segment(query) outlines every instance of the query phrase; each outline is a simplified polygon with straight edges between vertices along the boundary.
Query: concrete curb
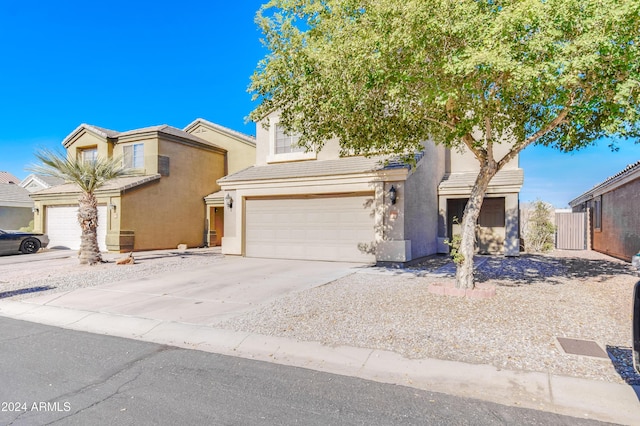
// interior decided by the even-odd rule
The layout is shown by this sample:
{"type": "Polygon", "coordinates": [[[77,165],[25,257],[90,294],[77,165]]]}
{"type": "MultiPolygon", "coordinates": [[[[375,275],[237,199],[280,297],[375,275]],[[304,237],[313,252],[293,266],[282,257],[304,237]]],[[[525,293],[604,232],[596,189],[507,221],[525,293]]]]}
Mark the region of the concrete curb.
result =
{"type": "Polygon", "coordinates": [[[630,425],[636,424],[640,418],[640,387],[532,372],[501,370],[489,365],[479,365],[435,359],[407,359],[396,353],[386,351],[343,346],[331,347],[315,342],[305,342],[289,339],[213,328],[208,326],[156,320],[132,316],[118,315],[31,304],[18,301],[0,301],[0,316],[82,331],[128,338],[168,345],[310,369],[470,398],[584,418],[630,425]]]}

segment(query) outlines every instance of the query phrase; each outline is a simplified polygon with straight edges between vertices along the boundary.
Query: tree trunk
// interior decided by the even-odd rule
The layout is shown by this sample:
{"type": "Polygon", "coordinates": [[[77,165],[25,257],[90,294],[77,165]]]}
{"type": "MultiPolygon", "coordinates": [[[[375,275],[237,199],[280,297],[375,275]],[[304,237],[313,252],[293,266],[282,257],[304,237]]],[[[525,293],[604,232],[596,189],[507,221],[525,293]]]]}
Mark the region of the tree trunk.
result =
{"type": "Polygon", "coordinates": [[[463,215],[461,227],[461,239],[459,252],[463,257],[462,261],[457,264],[456,273],[456,287],[463,289],[474,289],[474,277],[473,273],[474,265],[473,258],[475,250],[476,240],[476,226],[486,191],[491,180],[497,172],[497,168],[483,163],[465,208],[463,215]]]}
{"type": "Polygon", "coordinates": [[[93,265],[102,262],[102,259],[97,239],[98,214],[97,203],[97,199],[93,193],[83,193],[79,199],[78,220],[82,231],[79,258],[81,264],[86,264],[93,265]]]}

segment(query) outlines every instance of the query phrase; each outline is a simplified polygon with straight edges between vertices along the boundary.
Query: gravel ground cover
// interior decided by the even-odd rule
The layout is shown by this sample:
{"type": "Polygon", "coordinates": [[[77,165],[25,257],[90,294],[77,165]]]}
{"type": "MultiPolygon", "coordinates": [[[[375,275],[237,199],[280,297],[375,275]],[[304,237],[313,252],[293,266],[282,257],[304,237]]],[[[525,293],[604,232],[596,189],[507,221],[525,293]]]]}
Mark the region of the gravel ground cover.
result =
{"type": "Polygon", "coordinates": [[[324,343],[328,345],[346,345],[395,351],[409,358],[433,358],[492,365],[502,369],[535,371],[621,383],[640,384],[631,363],[631,291],[639,276],[627,264],[595,252],[555,252],[550,255],[524,255],[518,258],[478,258],[477,282],[487,282],[497,285],[497,295],[489,299],[473,299],[434,295],[427,291],[431,283],[453,282],[453,268],[445,258],[433,257],[407,271],[371,268],[320,287],[287,296],[259,309],[220,325],[225,328],[324,343]],[[555,337],[565,337],[595,341],[608,352],[610,360],[565,354],[555,337]]]}
{"type": "Polygon", "coordinates": [[[208,249],[192,249],[182,252],[169,250],[149,252],[134,253],[135,265],[115,265],[115,260],[126,256],[126,254],[107,254],[103,255],[105,262],[95,266],[79,265],[77,257],[73,256],[67,258],[38,261],[13,265],[0,265],[0,299],[9,297],[13,300],[19,300],[31,297],[73,290],[80,288],[94,287],[123,280],[140,278],[163,273],[189,269],[193,267],[199,267],[220,260],[222,256],[219,247],[208,249]]]}
{"type": "MultiPolygon", "coordinates": [[[[471,299],[434,295],[427,291],[430,284],[453,282],[453,266],[446,256],[434,256],[407,269],[364,268],[351,275],[319,287],[288,295],[219,325],[224,328],[309,341],[317,341],[327,345],[345,345],[394,351],[408,358],[434,358],[481,364],[490,364],[502,369],[535,371],[614,382],[640,385],[640,378],[633,370],[631,360],[631,290],[640,276],[629,264],[594,252],[555,251],[548,255],[524,255],[518,258],[477,257],[476,281],[497,285],[497,295],[489,299],[471,299]],[[609,360],[566,354],[559,346],[556,336],[596,341],[609,354],[609,360]]],[[[171,251],[136,254],[136,265],[114,265],[114,259],[123,255],[107,255],[108,263],[91,267],[78,265],[75,257],[12,266],[0,265],[0,298],[23,299],[37,295],[102,285],[122,280],[205,266],[223,258],[218,249],[193,250],[181,253],[171,251]]]]}

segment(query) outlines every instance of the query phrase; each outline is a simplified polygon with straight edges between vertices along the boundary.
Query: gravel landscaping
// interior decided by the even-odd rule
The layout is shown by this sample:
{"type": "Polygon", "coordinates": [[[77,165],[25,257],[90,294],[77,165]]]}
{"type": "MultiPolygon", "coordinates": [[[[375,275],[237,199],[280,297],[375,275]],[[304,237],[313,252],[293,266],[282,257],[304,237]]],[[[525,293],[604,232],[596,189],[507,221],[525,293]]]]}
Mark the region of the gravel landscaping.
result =
{"type": "Polygon", "coordinates": [[[473,299],[434,295],[428,292],[429,284],[453,281],[453,268],[445,258],[436,256],[408,271],[370,268],[320,287],[287,296],[257,310],[222,324],[226,328],[292,338],[305,341],[318,341],[328,345],[346,345],[395,351],[409,358],[433,358],[492,365],[502,369],[536,371],[615,382],[640,385],[640,378],[633,370],[631,360],[631,297],[633,284],[640,278],[628,264],[594,252],[555,252],[551,255],[525,255],[518,258],[479,258],[476,281],[497,284],[497,295],[489,299],[473,299]],[[602,359],[566,354],[557,343],[556,336],[596,341],[612,357],[602,359]]]}
{"type": "Polygon", "coordinates": [[[92,266],[80,265],[76,256],[72,256],[65,258],[7,265],[0,265],[0,299],[9,297],[13,300],[19,300],[31,297],[73,290],[80,288],[95,287],[128,279],[133,279],[204,266],[222,258],[219,247],[210,249],[192,249],[182,252],[174,250],[134,253],[135,265],[115,265],[115,260],[126,257],[126,254],[103,254],[104,263],[92,266]]]}
{"type": "MultiPolygon", "coordinates": [[[[348,276],[319,287],[291,294],[223,323],[218,327],[333,345],[345,345],[394,351],[408,358],[433,358],[492,365],[502,369],[535,371],[614,382],[640,385],[640,378],[633,370],[631,363],[631,294],[633,286],[640,276],[629,264],[594,252],[555,251],[549,255],[524,255],[518,258],[477,257],[476,281],[496,285],[496,296],[488,299],[474,299],[435,295],[428,291],[429,284],[453,282],[453,267],[446,256],[434,256],[406,270],[365,267],[348,276]],[[566,354],[555,337],[564,337],[598,342],[611,358],[597,358],[566,354]]],[[[115,266],[114,259],[122,255],[107,255],[108,263],[92,267],[79,266],[75,257],[14,265],[0,265],[0,298],[23,299],[37,295],[70,290],[179,270],[203,267],[223,258],[218,249],[191,250],[183,253],[172,251],[137,254],[135,265],[115,266]]]]}

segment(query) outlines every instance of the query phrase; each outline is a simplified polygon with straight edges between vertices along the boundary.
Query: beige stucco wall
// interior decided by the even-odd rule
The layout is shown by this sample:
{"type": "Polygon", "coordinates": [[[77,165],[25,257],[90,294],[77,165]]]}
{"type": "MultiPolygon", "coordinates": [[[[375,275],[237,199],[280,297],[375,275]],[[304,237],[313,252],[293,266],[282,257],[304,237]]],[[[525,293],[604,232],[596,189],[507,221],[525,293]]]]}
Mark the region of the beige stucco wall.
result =
{"type": "Polygon", "coordinates": [[[128,137],[122,137],[118,139],[118,142],[113,149],[113,157],[118,158],[124,158],[124,147],[135,144],[144,144],[143,153],[144,151],[144,169],[135,171],[145,175],[152,175],[158,173],[158,159],[157,161],[159,150],[158,143],[158,139],[155,132],[150,134],[133,135],[128,137]]]}
{"type": "Polygon", "coordinates": [[[67,148],[67,155],[71,158],[77,158],[78,152],[83,149],[94,147],[97,147],[98,155],[103,158],[108,158],[113,153],[113,146],[102,138],[87,130],[83,130],[74,140],[73,139],[67,148]]]}
{"type": "MultiPolygon", "coordinates": [[[[450,148],[446,150],[445,161],[446,173],[458,173],[479,170],[479,163],[471,151],[465,148],[462,152],[456,148],[450,148]]],[[[511,145],[507,143],[494,144],[494,156],[497,162],[499,161],[510,151],[511,145]]],[[[503,170],[515,169],[519,167],[519,157],[517,156],[504,166],[503,170]]]]}
{"type": "Polygon", "coordinates": [[[445,148],[441,145],[436,145],[432,142],[427,142],[423,159],[407,180],[405,188],[405,197],[408,201],[405,214],[405,238],[412,241],[412,259],[436,253],[437,249],[438,223],[439,218],[438,211],[438,185],[445,173],[445,148]]]}
{"type": "MultiPolygon", "coordinates": [[[[273,137],[273,127],[278,121],[278,114],[271,114],[268,118],[256,124],[256,165],[263,166],[280,160],[274,161],[274,157],[271,153],[271,145],[273,137]],[[266,122],[269,126],[265,127],[266,122]]],[[[304,159],[298,161],[315,160],[331,160],[340,158],[340,147],[338,139],[332,139],[325,142],[322,148],[319,152],[307,154],[304,159]]]]}
{"type": "Polygon", "coordinates": [[[160,139],[158,143],[158,154],[170,157],[170,175],[161,177],[159,181],[125,192],[122,197],[120,224],[120,233],[133,232],[135,237],[134,250],[174,248],[179,244],[186,244],[190,247],[203,246],[206,229],[206,209],[204,201],[205,196],[220,189],[215,180],[224,176],[224,154],[194,147],[188,147],[172,141],[160,139]]]}
{"type": "Polygon", "coordinates": [[[22,227],[27,227],[30,221],[34,219],[34,214],[31,207],[20,207],[0,206],[0,229],[7,230],[16,230],[22,227]]]}
{"type": "Polygon", "coordinates": [[[220,131],[203,123],[194,126],[188,130],[188,133],[203,139],[227,150],[227,174],[231,174],[252,166],[256,163],[256,146],[240,138],[220,131]]]}
{"type": "MultiPolygon", "coordinates": [[[[39,195],[35,194],[34,199],[34,205],[37,210],[33,213],[34,219],[34,232],[49,232],[46,228],[46,206],[78,206],[80,193],[62,193],[60,194],[53,194],[39,195]]],[[[97,192],[96,195],[97,202],[99,206],[113,204],[117,204],[118,208],[115,212],[108,210],[107,225],[107,234],[117,232],[119,225],[117,212],[119,212],[119,194],[115,192],[97,192]]]]}
{"type": "MultiPolygon", "coordinates": [[[[234,200],[232,209],[225,205],[224,222],[224,236],[222,240],[222,252],[225,254],[244,255],[244,200],[248,197],[294,197],[309,194],[334,194],[379,193],[378,188],[384,180],[403,182],[406,178],[406,169],[396,169],[389,171],[387,175],[372,173],[366,173],[343,176],[328,176],[302,180],[290,179],[276,183],[269,181],[261,181],[242,183],[223,183],[223,188],[234,200]]],[[[377,240],[381,241],[385,238],[383,234],[383,228],[376,226],[377,240]]],[[[376,217],[375,222],[381,224],[383,219],[376,217]]],[[[376,216],[380,213],[376,208],[376,216]]]]}

